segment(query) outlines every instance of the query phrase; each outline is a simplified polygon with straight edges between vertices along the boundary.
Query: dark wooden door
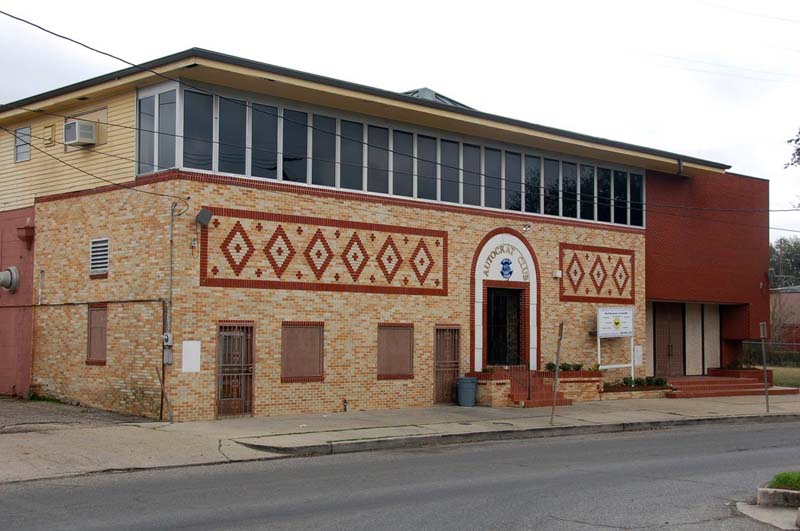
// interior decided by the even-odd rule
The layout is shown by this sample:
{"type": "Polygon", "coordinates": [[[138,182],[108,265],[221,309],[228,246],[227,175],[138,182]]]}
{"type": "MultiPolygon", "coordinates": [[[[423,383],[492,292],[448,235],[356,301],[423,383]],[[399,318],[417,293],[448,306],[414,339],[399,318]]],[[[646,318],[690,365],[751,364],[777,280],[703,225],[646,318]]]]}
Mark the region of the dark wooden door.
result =
{"type": "Polygon", "coordinates": [[[455,327],[436,327],[435,332],[434,358],[435,386],[434,394],[436,403],[451,403],[455,401],[455,385],[459,372],[460,333],[460,329],[455,327]]]}
{"type": "Polygon", "coordinates": [[[685,374],[684,345],[684,327],[683,304],[677,303],[654,303],[655,347],[654,351],[655,361],[655,375],[662,377],[681,376],[685,374]]]}

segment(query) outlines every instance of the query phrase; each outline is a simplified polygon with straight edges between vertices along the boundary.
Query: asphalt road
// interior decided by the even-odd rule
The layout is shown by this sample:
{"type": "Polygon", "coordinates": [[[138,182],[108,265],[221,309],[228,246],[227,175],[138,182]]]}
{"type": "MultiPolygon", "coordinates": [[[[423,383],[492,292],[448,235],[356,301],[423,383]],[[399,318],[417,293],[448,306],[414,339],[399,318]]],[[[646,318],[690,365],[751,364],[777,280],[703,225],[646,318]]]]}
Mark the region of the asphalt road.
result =
{"type": "Polygon", "coordinates": [[[0,486],[0,529],[344,529],[607,529],[666,528],[703,530],[726,529],[770,529],[735,513],[733,502],[752,499],[757,486],[779,470],[800,468],[800,423],[785,423],[685,428],[640,433],[582,436],[234,464],[214,466],[101,475],[0,486]]]}

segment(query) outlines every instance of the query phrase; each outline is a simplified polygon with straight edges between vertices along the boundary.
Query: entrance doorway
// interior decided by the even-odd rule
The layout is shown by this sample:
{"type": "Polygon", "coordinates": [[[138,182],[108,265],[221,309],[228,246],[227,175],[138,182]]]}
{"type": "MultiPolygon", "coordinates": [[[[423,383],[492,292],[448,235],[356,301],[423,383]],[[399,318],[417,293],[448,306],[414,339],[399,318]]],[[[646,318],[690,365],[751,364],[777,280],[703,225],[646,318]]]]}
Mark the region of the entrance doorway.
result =
{"type": "Polygon", "coordinates": [[[435,350],[434,354],[435,390],[435,403],[450,403],[455,401],[455,385],[459,372],[460,332],[459,327],[437,326],[435,330],[435,350]]]}
{"type": "Polygon", "coordinates": [[[684,305],[677,303],[654,303],[653,308],[655,336],[654,349],[654,375],[660,377],[683,376],[685,372],[684,339],[684,305]]]}
{"type": "Polygon", "coordinates": [[[521,290],[500,288],[487,288],[487,365],[517,365],[521,363],[520,335],[521,301],[521,290]]]}
{"type": "Polygon", "coordinates": [[[219,326],[218,339],[217,376],[217,415],[222,416],[252,414],[253,410],[253,326],[219,326]]]}

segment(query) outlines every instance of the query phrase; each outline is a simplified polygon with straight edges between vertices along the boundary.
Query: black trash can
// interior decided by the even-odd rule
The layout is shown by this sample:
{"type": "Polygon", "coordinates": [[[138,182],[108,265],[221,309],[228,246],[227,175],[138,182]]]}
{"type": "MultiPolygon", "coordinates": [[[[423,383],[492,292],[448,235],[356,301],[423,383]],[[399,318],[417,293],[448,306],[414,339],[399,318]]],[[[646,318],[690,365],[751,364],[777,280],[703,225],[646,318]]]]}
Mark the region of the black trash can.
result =
{"type": "Polygon", "coordinates": [[[471,377],[459,377],[457,380],[457,393],[458,405],[464,407],[474,407],[475,405],[476,398],[477,378],[471,377]]]}

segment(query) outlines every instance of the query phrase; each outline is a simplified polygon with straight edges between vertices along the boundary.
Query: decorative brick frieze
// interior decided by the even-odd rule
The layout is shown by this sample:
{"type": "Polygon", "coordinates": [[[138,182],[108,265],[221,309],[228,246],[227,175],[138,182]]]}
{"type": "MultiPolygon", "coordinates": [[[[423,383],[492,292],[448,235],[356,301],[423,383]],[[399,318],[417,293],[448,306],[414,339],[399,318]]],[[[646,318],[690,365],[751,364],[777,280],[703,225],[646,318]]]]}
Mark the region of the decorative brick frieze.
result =
{"type": "Polygon", "coordinates": [[[635,254],[633,250],[563,243],[559,244],[559,267],[562,272],[560,283],[560,301],[630,304],[635,303],[635,254]]]}
{"type": "Polygon", "coordinates": [[[208,226],[201,229],[200,286],[222,287],[411,294],[424,295],[447,295],[447,265],[448,235],[445,231],[260,212],[206,206],[214,215],[208,226]]]}

